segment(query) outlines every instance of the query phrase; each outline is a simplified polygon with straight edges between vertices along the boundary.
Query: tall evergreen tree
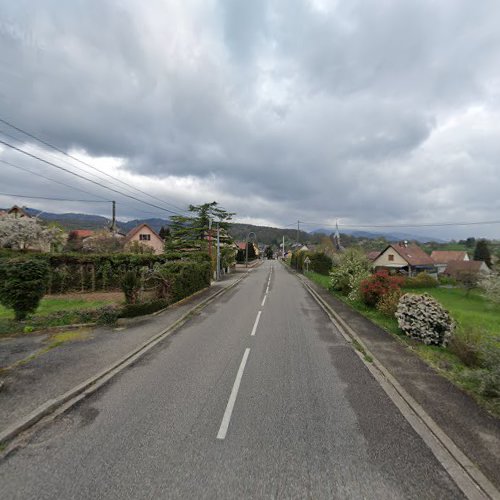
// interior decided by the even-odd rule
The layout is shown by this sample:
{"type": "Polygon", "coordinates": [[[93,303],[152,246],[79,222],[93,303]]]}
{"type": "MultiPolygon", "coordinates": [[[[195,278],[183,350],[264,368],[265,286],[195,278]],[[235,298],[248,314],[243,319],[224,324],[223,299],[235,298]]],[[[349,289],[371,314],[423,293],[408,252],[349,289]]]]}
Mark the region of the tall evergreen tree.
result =
{"type": "Polygon", "coordinates": [[[170,217],[171,223],[171,235],[170,246],[173,248],[185,248],[202,249],[206,247],[207,238],[209,233],[210,221],[212,221],[212,229],[211,234],[213,238],[215,234],[215,226],[218,222],[224,239],[227,239],[227,233],[230,224],[229,222],[234,214],[221,208],[216,201],[199,205],[189,205],[189,211],[193,214],[190,216],[175,215],[170,217]]]}
{"type": "Polygon", "coordinates": [[[486,263],[489,268],[493,267],[492,266],[491,255],[487,240],[481,239],[477,241],[473,256],[474,260],[482,261],[486,263]]]}

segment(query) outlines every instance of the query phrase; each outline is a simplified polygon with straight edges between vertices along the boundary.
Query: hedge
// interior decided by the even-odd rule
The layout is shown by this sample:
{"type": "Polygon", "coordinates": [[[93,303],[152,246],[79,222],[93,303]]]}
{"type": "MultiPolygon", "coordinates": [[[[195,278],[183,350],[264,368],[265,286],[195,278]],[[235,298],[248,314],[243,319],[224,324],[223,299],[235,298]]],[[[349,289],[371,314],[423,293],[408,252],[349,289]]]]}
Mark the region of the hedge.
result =
{"type": "MultiPolygon", "coordinates": [[[[171,252],[167,254],[157,255],[133,254],[45,254],[17,254],[24,260],[43,260],[49,265],[50,271],[46,286],[46,293],[89,292],[113,290],[120,289],[121,280],[125,272],[129,270],[135,270],[142,276],[147,269],[151,270],[155,264],[164,264],[181,259],[183,254],[171,252]]],[[[190,255],[186,257],[200,262],[206,260],[205,256],[190,255]]]]}

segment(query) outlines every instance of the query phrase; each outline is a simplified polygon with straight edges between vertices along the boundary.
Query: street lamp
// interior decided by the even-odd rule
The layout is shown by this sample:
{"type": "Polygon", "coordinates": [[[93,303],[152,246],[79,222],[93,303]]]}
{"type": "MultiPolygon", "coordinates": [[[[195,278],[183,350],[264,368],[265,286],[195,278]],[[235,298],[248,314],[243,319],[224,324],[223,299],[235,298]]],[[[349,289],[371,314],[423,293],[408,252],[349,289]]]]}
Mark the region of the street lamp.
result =
{"type": "Polygon", "coordinates": [[[249,239],[252,234],[254,235],[255,240],[257,240],[257,237],[255,233],[253,232],[249,232],[246,239],[246,246],[245,263],[246,267],[248,267],[248,245],[249,239]]]}

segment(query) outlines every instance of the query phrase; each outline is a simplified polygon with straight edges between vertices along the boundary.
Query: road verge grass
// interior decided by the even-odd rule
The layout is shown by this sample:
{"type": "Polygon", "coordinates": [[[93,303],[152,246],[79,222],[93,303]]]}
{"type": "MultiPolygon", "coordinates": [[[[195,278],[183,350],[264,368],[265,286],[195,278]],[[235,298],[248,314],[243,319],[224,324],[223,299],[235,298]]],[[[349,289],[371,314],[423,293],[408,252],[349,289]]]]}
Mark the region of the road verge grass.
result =
{"type": "MultiPolygon", "coordinates": [[[[467,366],[460,357],[447,348],[434,346],[428,346],[407,337],[398,326],[396,318],[385,316],[375,308],[368,307],[360,300],[349,300],[339,292],[330,289],[330,277],[311,272],[304,273],[309,279],[327,290],[335,297],[392,335],[399,341],[414,352],[425,362],[456,385],[470,394],[485,408],[500,417],[500,394],[491,393],[485,397],[484,378],[490,376],[491,372],[481,367],[475,367],[467,366]]],[[[484,342],[496,349],[500,347],[500,308],[489,302],[476,291],[467,294],[465,290],[448,288],[432,288],[428,289],[402,290],[411,293],[428,293],[438,300],[444,307],[448,309],[458,325],[455,334],[456,338],[465,340],[470,332],[476,332],[484,342]]]]}

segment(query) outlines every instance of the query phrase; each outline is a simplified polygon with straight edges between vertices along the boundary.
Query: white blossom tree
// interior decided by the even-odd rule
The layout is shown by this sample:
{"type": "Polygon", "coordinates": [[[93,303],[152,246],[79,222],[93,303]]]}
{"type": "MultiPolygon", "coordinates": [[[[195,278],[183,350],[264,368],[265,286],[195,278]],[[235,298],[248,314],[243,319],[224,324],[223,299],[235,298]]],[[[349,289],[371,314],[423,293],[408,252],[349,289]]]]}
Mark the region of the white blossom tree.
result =
{"type": "Polygon", "coordinates": [[[493,302],[500,304],[500,273],[492,273],[485,276],[479,281],[479,287],[483,290],[486,297],[493,302]]]}
{"type": "Polygon", "coordinates": [[[22,217],[17,217],[10,215],[0,216],[0,247],[8,247],[21,250],[46,249],[50,249],[51,244],[58,244],[63,242],[63,231],[57,227],[51,226],[43,226],[36,218],[22,217]]]}

